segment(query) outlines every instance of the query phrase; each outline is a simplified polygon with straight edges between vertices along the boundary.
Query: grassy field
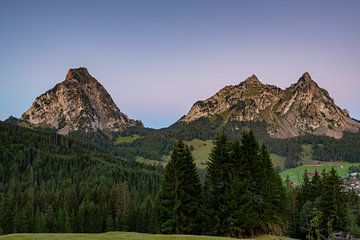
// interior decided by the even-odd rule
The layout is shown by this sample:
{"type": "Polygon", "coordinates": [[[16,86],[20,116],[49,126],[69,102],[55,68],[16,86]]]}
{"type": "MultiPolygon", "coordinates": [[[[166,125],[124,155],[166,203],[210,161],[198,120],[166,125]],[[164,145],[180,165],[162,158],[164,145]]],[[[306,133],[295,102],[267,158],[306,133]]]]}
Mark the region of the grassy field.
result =
{"type": "MultiPolygon", "coordinates": [[[[234,238],[218,237],[203,236],[185,235],[171,235],[149,234],[138,233],[126,232],[108,232],[110,233],[92,234],[70,234],[72,233],[66,234],[15,234],[0,236],[0,240],[168,240],[172,239],[177,240],[229,240],[234,238]]],[[[285,240],[290,238],[271,236],[262,236],[255,239],[263,240],[272,239],[281,239],[285,240]]]]}
{"type": "MultiPolygon", "coordinates": [[[[203,141],[198,139],[194,139],[194,140],[189,141],[185,141],[183,142],[189,146],[189,147],[194,149],[191,152],[194,158],[196,165],[199,169],[204,169],[206,168],[206,164],[208,160],[209,155],[213,146],[213,141],[211,140],[203,141]]],[[[138,156],[136,159],[137,162],[145,163],[150,164],[160,164],[164,166],[167,164],[170,159],[170,153],[162,156],[162,160],[161,161],[148,159],[144,159],[143,157],[138,156]]]]}
{"type": "Polygon", "coordinates": [[[139,135],[132,135],[130,136],[120,136],[117,138],[115,143],[118,144],[127,143],[131,143],[140,137],[139,135]]]}
{"type": "Polygon", "coordinates": [[[359,163],[337,162],[333,162],[325,163],[326,162],[322,163],[322,165],[304,165],[294,168],[286,170],[280,173],[281,177],[285,179],[287,175],[295,184],[299,184],[302,180],[303,175],[306,169],[309,172],[314,172],[316,169],[320,174],[325,168],[325,172],[326,172],[330,171],[333,166],[335,170],[336,170],[338,175],[343,178],[348,176],[348,168],[351,166],[359,166],[360,164],[359,163]]]}
{"type": "MultiPolygon", "coordinates": [[[[209,155],[214,145],[212,140],[207,140],[205,141],[197,139],[194,139],[190,141],[185,141],[183,142],[189,146],[189,147],[194,149],[191,152],[194,158],[196,165],[199,169],[204,169],[206,168],[209,155]]],[[[138,156],[135,160],[141,163],[152,164],[158,165],[156,164],[159,164],[165,166],[170,159],[170,154],[169,154],[162,156],[162,161],[156,160],[146,159],[142,157],[138,156]]],[[[274,166],[275,167],[277,167],[284,168],[285,162],[285,157],[275,154],[270,154],[271,159],[274,166]]],[[[124,138],[126,137],[122,137],[120,138],[124,138]]]]}
{"type": "Polygon", "coordinates": [[[192,155],[193,155],[195,162],[198,168],[203,169],[205,169],[207,165],[206,164],[208,160],[209,156],[210,153],[214,145],[212,140],[208,140],[204,141],[197,139],[195,139],[191,141],[184,141],[184,143],[188,145],[190,148],[191,149],[192,147],[190,146],[193,146],[192,155]]]}

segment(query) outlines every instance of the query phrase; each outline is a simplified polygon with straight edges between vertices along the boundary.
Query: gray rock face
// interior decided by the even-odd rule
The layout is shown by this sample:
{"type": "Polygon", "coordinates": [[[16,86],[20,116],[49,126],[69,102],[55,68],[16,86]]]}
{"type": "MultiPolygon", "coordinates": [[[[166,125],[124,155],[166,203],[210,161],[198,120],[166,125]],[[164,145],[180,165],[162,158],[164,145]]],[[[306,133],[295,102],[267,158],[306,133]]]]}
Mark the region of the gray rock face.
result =
{"type": "Polygon", "coordinates": [[[343,131],[357,132],[360,128],[360,124],[350,118],[348,112],[337,107],[332,99],[326,90],[320,88],[312,79],[309,73],[304,73],[297,83],[284,90],[275,86],[263,84],[253,75],[238,85],[232,86],[227,86],[211,97],[206,100],[197,102],[193,105],[188,114],[179,120],[179,122],[190,122],[203,117],[210,117],[218,115],[222,116],[225,121],[237,120],[238,121],[265,121],[268,125],[268,132],[271,136],[279,138],[288,138],[306,134],[325,135],[341,139],[343,131]]]}
{"type": "Polygon", "coordinates": [[[67,134],[74,131],[93,132],[100,130],[106,132],[119,132],[129,127],[138,126],[144,126],[140,121],[130,119],[120,111],[104,87],[94,78],[89,74],[86,68],[69,69],[64,81],[58,84],[52,89],[37,97],[32,105],[22,116],[22,120],[38,126],[45,126],[57,129],[59,134],[67,134]]]}

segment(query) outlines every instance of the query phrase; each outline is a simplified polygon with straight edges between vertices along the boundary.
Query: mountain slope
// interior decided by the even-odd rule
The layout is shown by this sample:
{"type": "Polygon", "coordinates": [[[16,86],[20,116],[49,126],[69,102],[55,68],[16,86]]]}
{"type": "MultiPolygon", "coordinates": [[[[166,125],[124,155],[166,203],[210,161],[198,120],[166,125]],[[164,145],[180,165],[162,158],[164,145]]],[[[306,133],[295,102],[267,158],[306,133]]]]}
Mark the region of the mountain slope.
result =
{"type": "Polygon", "coordinates": [[[21,120],[26,121],[34,125],[51,127],[57,129],[59,134],[67,134],[74,131],[89,132],[103,131],[106,132],[119,132],[129,127],[138,126],[143,127],[142,123],[136,120],[130,119],[123,113],[118,108],[106,90],[96,79],[91,76],[86,68],[69,69],[64,81],[58,84],[52,89],[37,97],[32,105],[22,116],[21,120]]]}
{"type": "Polygon", "coordinates": [[[188,113],[179,120],[180,123],[187,123],[203,117],[208,117],[221,116],[226,123],[233,120],[240,121],[262,121],[268,124],[268,132],[271,136],[279,138],[289,138],[307,134],[324,135],[341,139],[343,131],[357,132],[360,128],[360,124],[350,118],[346,110],[341,109],[335,105],[334,101],[329,95],[327,91],[319,87],[316,82],[312,80],[309,73],[304,73],[298,81],[298,82],[283,90],[275,86],[262,84],[254,74],[238,85],[225,87],[211,97],[203,101],[199,101],[194,104],[188,113]]]}

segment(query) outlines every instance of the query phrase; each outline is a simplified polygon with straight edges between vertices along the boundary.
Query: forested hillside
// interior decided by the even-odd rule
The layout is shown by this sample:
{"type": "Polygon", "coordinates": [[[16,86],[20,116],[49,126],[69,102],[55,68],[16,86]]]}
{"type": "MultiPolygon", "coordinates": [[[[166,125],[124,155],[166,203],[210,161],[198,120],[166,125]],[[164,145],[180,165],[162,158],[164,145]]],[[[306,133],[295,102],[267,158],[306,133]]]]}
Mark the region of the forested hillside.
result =
{"type": "MultiPolygon", "coordinates": [[[[83,142],[76,138],[62,136],[47,130],[33,130],[1,122],[0,127],[0,233],[43,232],[81,232],[130,231],[158,233],[179,233],[242,237],[265,234],[286,235],[302,238],[317,238],[321,236],[327,237],[339,231],[348,232],[356,236],[360,235],[360,201],[358,196],[343,191],[341,180],[335,171],[325,174],[318,174],[310,180],[306,174],[301,186],[293,186],[289,180],[284,184],[272,165],[266,146],[257,141],[254,134],[249,130],[227,137],[225,133],[218,135],[210,155],[210,161],[205,170],[204,182],[200,178],[190,148],[180,140],[170,147],[169,135],[164,135],[163,142],[153,142],[154,146],[158,144],[169,144],[170,160],[164,171],[159,167],[139,164],[132,160],[114,156],[109,152],[114,149],[83,142]]],[[[130,140],[127,148],[144,140],[147,133],[155,137],[153,130],[145,130],[149,133],[137,131],[140,136],[130,140]]],[[[199,137],[201,133],[189,128],[179,132],[178,138],[199,137]]],[[[114,152],[118,155],[127,150],[122,145],[114,152]]],[[[260,130],[254,125],[254,132],[259,134],[260,130]]],[[[230,124],[224,130],[229,132],[230,124]]]]}
{"type": "MultiPolygon", "coordinates": [[[[360,149],[358,145],[360,141],[360,133],[356,133],[344,132],[342,139],[336,139],[331,137],[311,135],[307,135],[293,138],[281,139],[270,137],[266,131],[267,125],[263,122],[247,122],[231,121],[225,124],[221,117],[215,117],[211,118],[203,118],[184,124],[177,123],[167,128],[157,130],[142,128],[137,128],[129,129],[122,133],[123,136],[130,136],[135,134],[140,136],[135,141],[115,145],[112,152],[117,155],[125,156],[129,158],[135,158],[135,156],[141,156],[146,159],[161,160],[163,156],[169,153],[176,140],[188,140],[199,139],[203,140],[214,139],[220,133],[225,133],[232,139],[237,140],[241,139],[242,132],[246,129],[252,129],[256,137],[267,147],[269,152],[285,157],[285,167],[288,168],[298,166],[301,159],[302,145],[311,145],[313,152],[313,159],[323,161],[335,161],[360,162],[360,149]]],[[[112,141],[115,142],[117,134],[112,141]]]]}
{"type": "Polygon", "coordinates": [[[152,220],[155,218],[153,208],[162,169],[136,163],[119,157],[113,157],[92,144],[83,143],[76,139],[62,136],[52,132],[38,130],[36,131],[0,122],[0,228],[3,233],[24,232],[98,232],[118,230],[152,232],[152,220]]]}
{"type": "Polygon", "coordinates": [[[301,186],[295,186],[288,178],[284,184],[272,166],[269,155],[265,146],[260,146],[251,131],[243,135],[241,142],[229,140],[225,135],[220,135],[216,140],[210,156],[210,161],[206,169],[206,177],[203,185],[200,184],[200,180],[196,172],[196,166],[189,148],[181,141],[177,142],[172,152],[171,159],[165,169],[159,195],[161,232],[166,233],[204,234],[222,236],[245,237],[264,234],[278,235],[286,235],[303,239],[334,239],[336,235],[343,235],[350,234],[354,236],[360,236],[360,197],[353,192],[344,191],[343,183],[334,169],[327,173],[321,173],[315,172],[315,176],[310,179],[305,172],[301,186]]]}

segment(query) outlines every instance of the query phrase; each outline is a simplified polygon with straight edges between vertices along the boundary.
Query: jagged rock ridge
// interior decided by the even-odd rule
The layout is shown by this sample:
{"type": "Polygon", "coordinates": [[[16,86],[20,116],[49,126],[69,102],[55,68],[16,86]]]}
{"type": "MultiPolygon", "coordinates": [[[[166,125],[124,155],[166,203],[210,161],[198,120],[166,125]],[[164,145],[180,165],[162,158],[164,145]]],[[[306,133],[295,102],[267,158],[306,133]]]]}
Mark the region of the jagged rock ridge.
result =
{"type": "Polygon", "coordinates": [[[69,69],[64,81],[60,83],[37,98],[32,105],[22,116],[21,120],[26,121],[34,125],[51,127],[57,129],[59,134],[67,134],[74,131],[91,132],[101,131],[108,132],[118,132],[133,126],[144,126],[141,122],[136,120],[130,119],[120,111],[106,90],[96,79],[91,76],[86,68],[69,69]]]}
{"type": "Polygon", "coordinates": [[[327,91],[319,87],[316,82],[312,80],[310,74],[306,72],[301,77],[296,84],[294,84],[284,90],[272,85],[262,84],[254,74],[238,85],[225,87],[211,97],[203,101],[199,101],[195,103],[187,114],[178,121],[181,123],[193,121],[202,117],[222,116],[225,121],[237,120],[238,121],[265,121],[268,125],[267,131],[271,136],[279,138],[288,138],[308,134],[325,135],[341,139],[343,131],[357,132],[360,128],[360,123],[351,119],[347,111],[341,109],[335,105],[334,101],[329,95],[327,91]]]}

